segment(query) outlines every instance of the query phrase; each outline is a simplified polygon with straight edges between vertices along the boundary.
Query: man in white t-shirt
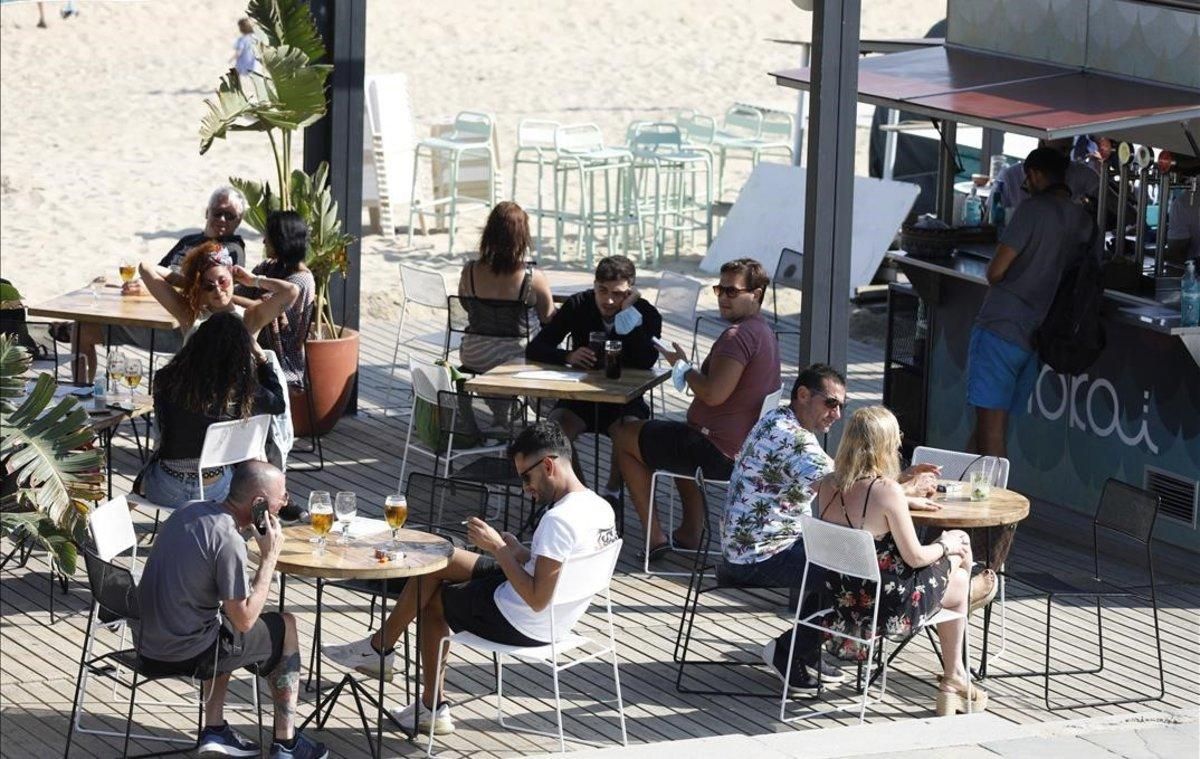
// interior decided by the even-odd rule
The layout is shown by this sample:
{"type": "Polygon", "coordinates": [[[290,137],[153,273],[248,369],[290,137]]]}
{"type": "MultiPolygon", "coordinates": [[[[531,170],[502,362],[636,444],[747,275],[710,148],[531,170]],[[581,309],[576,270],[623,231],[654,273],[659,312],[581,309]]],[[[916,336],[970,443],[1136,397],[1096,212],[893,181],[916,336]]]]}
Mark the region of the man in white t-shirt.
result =
{"type": "MultiPolygon", "coordinates": [[[[511,533],[500,533],[478,518],[468,520],[468,539],[485,554],[455,549],[447,568],[425,577],[419,602],[422,618],[423,702],[419,707],[415,703],[393,713],[399,724],[412,724],[414,707],[419,709],[418,727],[425,732],[432,722],[435,735],[454,732],[448,703],[432,704],[435,682],[442,675],[436,668],[439,642],[449,631],[470,632],[494,642],[519,646],[543,645],[551,640],[550,604],[563,562],[574,556],[592,553],[617,540],[613,510],[603,498],[585,487],[572,470],[572,447],[559,424],[544,420],[522,431],[508,450],[526,491],[539,503],[552,503],[535,531],[530,548],[524,547],[511,533]]],[[[416,583],[408,583],[381,631],[354,643],[322,647],[323,654],[333,662],[368,674],[378,675],[383,650],[385,675],[392,669],[392,646],[417,613],[416,583]]],[[[555,608],[555,628],[559,637],[565,636],[588,608],[590,598],[555,608]]]]}

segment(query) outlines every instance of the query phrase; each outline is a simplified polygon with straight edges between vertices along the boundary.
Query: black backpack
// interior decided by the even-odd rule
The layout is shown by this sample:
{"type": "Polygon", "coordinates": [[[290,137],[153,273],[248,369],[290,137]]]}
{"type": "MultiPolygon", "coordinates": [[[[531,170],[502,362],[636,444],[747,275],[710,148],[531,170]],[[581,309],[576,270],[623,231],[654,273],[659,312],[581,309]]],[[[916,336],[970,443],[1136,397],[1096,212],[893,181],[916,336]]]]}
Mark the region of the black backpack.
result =
{"type": "Polygon", "coordinates": [[[1106,337],[1101,315],[1104,288],[1099,253],[1100,236],[1095,227],[1088,245],[1065,269],[1047,315],[1033,335],[1033,344],[1041,360],[1060,374],[1077,375],[1085,371],[1096,361],[1106,345],[1106,337]]]}

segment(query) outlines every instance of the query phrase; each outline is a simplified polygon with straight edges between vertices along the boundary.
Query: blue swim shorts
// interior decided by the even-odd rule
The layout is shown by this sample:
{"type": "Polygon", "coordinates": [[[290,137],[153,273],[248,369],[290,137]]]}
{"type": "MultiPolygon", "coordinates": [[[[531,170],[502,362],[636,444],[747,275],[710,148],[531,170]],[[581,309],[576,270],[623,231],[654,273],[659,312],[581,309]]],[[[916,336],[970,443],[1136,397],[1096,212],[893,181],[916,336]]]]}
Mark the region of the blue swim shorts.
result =
{"type": "Polygon", "coordinates": [[[1025,412],[1028,400],[1034,389],[1038,375],[1039,361],[1036,353],[1009,341],[984,328],[974,326],[970,335],[968,362],[967,400],[970,405],[979,408],[1005,410],[1014,415],[1019,415],[1025,412]]]}

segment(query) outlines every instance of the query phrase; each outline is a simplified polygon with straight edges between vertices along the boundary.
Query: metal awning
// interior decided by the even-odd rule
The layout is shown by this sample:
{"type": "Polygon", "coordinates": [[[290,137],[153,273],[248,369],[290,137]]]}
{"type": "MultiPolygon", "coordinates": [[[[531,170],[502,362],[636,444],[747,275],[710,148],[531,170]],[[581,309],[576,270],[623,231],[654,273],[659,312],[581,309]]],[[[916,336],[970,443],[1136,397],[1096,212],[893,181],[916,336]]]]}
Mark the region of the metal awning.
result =
{"type": "MultiPolygon", "coordinates": [[[[859,100],[884,107],[1044,139],[1117,131],[1200,119],[1200,91],[1125,78],[1110,74],[950,46],[896,53],[862,60],[859,67],[859,100]]],[[[807,90],[810,83],[810,68],[771,72],[779,85],[807,90]]]]}

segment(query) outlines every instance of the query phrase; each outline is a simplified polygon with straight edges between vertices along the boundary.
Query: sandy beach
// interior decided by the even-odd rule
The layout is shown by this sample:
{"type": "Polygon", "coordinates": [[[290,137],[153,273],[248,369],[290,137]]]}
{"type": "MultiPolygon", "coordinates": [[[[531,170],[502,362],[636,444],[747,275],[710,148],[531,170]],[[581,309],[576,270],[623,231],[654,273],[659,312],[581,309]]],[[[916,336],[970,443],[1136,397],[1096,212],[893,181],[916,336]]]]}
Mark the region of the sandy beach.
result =
{"type": "MultiPolygon", "coordinates": [[[[5,5],[0,17],[0,269],[33,304],[102,274],[115,278],[120,257],[158,258],[182,233],[200,228],[207,195],[230,176],[267,177],[274,171],[268,146],[261,135],[237,134],[200,156],[198,130],[206,98],[229,63],[243,0],[213,0],[209,2],[87,2],[78,18],[60,20],[57,3],[46,2],[49,29],[37,29],[34,4],[5,5]]],[[[610,142],[621,141],[629,120],[671,118],[677,109],[688,108],[719,117],[734,100],[787,109],[795,108],[795,92],[775,86],[767,71],[797,64],[799,49],[770,39],[808,39],[811,18],[786,0],[617,2],[588,4],[559,0],[521,0],[503,6],[454,1],[376,0],[368,6],[367,73],[403,72],[408,75],[418,135],[462,109],[490,111],[497,118],[502,173],[508,176],[518,121],[525,117],[596,123],[610,142]]],[[[944,14],[945,0],[880,0],[864,4],[863,37],[919,37],[944,14]]],[[[399,298],[397,262],[404,241],[371,234],[363,239],[363,303],[371,312],[385,315],[399,298]]],[[[457,270],[457,263],[446,258],[446,237],[417,238],[426,256],[457,270]]],[[[476,238],[483,216],[464,216],[460,248],[476,238]]],[[[252,263],[262,255],[257,235],[244,227],[252,263]]],[[[727,169],[727,184],[738,185],[747,175],[744,163],[727,169]]],[[[860,130],[859,173],[865,173],[865,132],[860,130]]],[[[670,266],[687,269],[698,259],[694,255],[670,266]]]]}

